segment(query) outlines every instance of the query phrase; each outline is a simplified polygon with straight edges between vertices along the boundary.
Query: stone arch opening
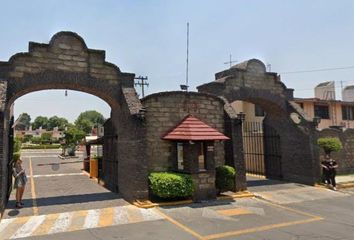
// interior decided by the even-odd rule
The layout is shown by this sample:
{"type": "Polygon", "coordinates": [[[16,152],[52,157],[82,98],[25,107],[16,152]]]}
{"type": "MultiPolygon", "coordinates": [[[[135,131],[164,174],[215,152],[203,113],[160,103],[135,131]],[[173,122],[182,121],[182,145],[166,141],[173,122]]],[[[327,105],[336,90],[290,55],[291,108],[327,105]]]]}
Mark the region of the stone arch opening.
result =
{"type": "Polygon", "coordinates": [[[3,147],[0,151],[1,175],[0,173],[1,185],[0,197],[2,210],[6,201],[6,192],[10,185],[7,178],[8,172],[7,164],[9,160],[10,147],[8,137],[10,129],[11,113],[10,109],[14,101],[21,96],[31,92],[49,89],[67,89],[85,92],[101,98],[111,107],[111,113],[110,130],[117,140],[112,150],[117,156],[118,168],[117,177],[113,183],[125,199],[131,200],[142,198],[147,198],[148,190],[146,178],[147,174],[145,166],[145,152],[139,151],[144,148],[144,137],[143,108],[134,88],[134,74],[121,72],[117,66],[105,60],[105,50],[89,49],[84,41],[78,34],[71,32],[59,32],[52,37],[49,43],[42,43],[30,42],[28,52],[15,54],[7,62],[0,62],[0,143],[3,147]]]}
{"type": "MultiPolygon", "coordinates": [[[[285,180],[314,184],[317,180],[319,175],[318,158],[315,148],[315,140],[316,136],[313,122],[305,117],[300,109],[298,109],[293,102],[293,89],[289,89],[280,81],[280,77],[277,73],[267,72],[264,64],[255,58],[236,65],[231,68],[215,74],[215,81],[199,86],[197,91],[213,94],[224,98],[230,103],[237,101],[246,101],[260,106],[267,114],[262,122],[272,127],[279,133],[282,159],[281,162],[281,174],[285,180]]],[[[228,148],[228,161],[238,168],[240,173],[236,180],[240,182],[238,189],[245,189],[246,185],[241,183],[246,182],[245,173],[245,166],[243,156],[242,144],[237,134],[242,135],[241,126],[237,120],[237,112],[229,114],[226,120],[229,126],[228,131],[232,133],[232,143],[228,148]]]]}

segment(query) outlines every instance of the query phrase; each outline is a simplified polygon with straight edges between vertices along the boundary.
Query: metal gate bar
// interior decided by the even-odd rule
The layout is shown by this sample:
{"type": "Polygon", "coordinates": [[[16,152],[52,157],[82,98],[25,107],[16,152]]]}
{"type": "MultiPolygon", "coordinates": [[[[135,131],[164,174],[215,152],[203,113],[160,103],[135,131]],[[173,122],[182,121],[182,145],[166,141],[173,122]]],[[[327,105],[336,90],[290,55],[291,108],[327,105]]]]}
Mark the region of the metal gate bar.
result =
{"type": "Polygon", "coordinates": [[[265,125],[261,122],[243,122],[243,133],[244,157],[246,165],[246,172],[256,175],[265,176],[269,178],[281,178],[281,165],[280,142],[280,138],[275,129],[265,125]]]}

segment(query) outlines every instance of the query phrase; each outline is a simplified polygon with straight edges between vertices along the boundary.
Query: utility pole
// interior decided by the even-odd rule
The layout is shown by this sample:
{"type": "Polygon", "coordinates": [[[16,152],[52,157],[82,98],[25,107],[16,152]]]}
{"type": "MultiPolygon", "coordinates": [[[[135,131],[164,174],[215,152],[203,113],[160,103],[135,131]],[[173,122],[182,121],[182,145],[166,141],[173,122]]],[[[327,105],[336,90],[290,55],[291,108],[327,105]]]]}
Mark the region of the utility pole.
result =
{"type": "Polygon", "coordinates": [[[232,59],[232,55],[230,53],[229,57],[229,61],[228,62],[224,62],[224,64],[229,64],[230,68],[232,67],[232,63],[236,63],[237,61],[238,60],[233,61],[232,59]]]}
{"type": "Polygon", "coordinates": [[[188,92],[189,83],[188,82],[189,78],[188,80],[189,74],[189,22],[187,22],[187,45],[186,49],[187,47],[186,58],[186,91],[188,92]]]}
{"type": "Polygon", "coordinates": [[[140,86],[142,91],[142,97],[144,97],[144,86],[147,86],[148,88],[149,84],[150,83],[147,83],[148,78],[147,76],[143,77],[144,76],[140,76],[135,78],[137,80],[139,80],[133,85],[138,86],[140,86]]]}

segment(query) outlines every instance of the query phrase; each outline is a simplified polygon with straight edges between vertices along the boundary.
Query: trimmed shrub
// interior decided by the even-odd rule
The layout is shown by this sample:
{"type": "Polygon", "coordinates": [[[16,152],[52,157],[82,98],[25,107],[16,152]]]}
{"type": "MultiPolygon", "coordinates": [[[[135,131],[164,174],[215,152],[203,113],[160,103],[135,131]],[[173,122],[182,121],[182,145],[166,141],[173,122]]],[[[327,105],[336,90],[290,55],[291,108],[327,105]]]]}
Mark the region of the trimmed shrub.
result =
{"type": "Polygon", "coordinates": [[[58,149],[62,146],[59,144],[40,144],[38,145],[24,145],[23,144],[22,149],[58,149]]]}
{"type": "Polygon", "coordinates": [[[153,173],[150,173],[149,177],[150,185],[153,194],[161,198],[183,198],[192,196],[194,190],[194,186],[193,181],[190,175],[177,173],[163,172],[157,172],[153,173]]]}
{"type": "Polygon", "coordinates": [[[340,140],[337,138],[330,137],[327,137],[323,138],[319,138],[317,143],[318,143],[319,146],[322,147],[325,153],[325,154],[329,154],[333,151],[336,152],[342,149],[343,147],[340,140]]]}
{"type": "Polygon", "coordinates": [[[236,172],[234,168],[230,166],[224,165],[216,168],[216,188],[220,191],[218,192],[228,191],[232,191],[234,190],[235,182],[235,176],[236,172]]]}

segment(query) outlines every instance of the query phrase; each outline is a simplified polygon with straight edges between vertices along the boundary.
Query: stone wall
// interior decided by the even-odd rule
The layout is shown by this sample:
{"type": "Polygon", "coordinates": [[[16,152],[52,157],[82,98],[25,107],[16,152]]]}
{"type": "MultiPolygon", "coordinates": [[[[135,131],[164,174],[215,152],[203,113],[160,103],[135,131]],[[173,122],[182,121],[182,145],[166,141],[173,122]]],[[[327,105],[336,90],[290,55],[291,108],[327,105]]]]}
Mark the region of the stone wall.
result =
{"type": "MultiPolygon", "coordinates": [[[[164,92],[147,96],[142,101],[143,106],[146,108],[146,140],[147,148],[148,170],[149,172],[156,171],[165,171],[173,169],[175,158],[173,151],[173,143],[170,141],[162,140],[161,137],[177,125],[189,114],[193,115],[210,126],[216,129],[222,133],[224,133],[224,103],[221,99],[211,95],[192,92],[164,92]]],[[[224,164],[224,142],[215,142],[215,162],[216,166],[224,164]]]]}
{"type": "MultiPolygon", "coordinates": [[[[86,44],[80,36],[72,32],[59,32],[53,36],[48,44],[30,42],[28,52],[15,54],[7,62],[0,62],[0,103],[3,108],[0,109],[0,155],[0,194],[1,205],[6,199],[6,190],[9,185],[5,178],[8,174],[7,165],[9,155],[8,134],[9,124],[8,117],[11,107],[16,99],[28,93],[41,90],[56,89],[70,89],[85,92],[101,98],[111,107],[111,111],[113,130],[118,137],[111,145],[112,154],[116,155],[117,160],[112,162],[114,171],[108,176],[113,179],[106,179],[111,185],[114,191],[117,187],[124,198],[131,200],[138,198],[147,198],[148,191],[146,165],[144,151],[140,152],[144,147],[144,122],[140,115],[142,108],[141,103],[134,88],[134,74],[121,72],[117,66],[105,61],[105,51],[86,48],[86,44]],[[118,165],[118,169],[114,166],[118,165]]],[[[0,213],[4,206],[0,205],[0,213]]]]}
{"type": "MultiPolygon", "coordinates": [[[[354,173],[354,129],[347,129],[344,131],[338,129],[326,128],[328,129],[323,129],[319,132],[319,136],[322,137],[334,137],[339,138],[343,146],[343,149],[338,152],[332,152],[331,155],[338,163],[338,167],[337,172],[339,174],[350,174],[354,173]]],[[[324,153],[323,149],[319,149],[320,153],[320,161],[324,159],[324,153]]]]}
{"type": "MultiPolygon", "coordinates": [[[[250,102],[258,105],[267,113],[264,121],[267,125],[273,127],[277,131],[280,136],[281,155],[282,155],[281,165],[283,178],[287,180],[310,184],[314,184],[319,179],[320,169],[318,162],[318,155],[315,148],[316,142],[316,131],[312,119],[308,119],[300,108],[296,104],[292,103],[293,97],[293,89],[288,89],[280,80],[280,76],[272,72],[267,72],[264,64],[255,58],[236,65],[231,68],[215,74],[215,81],[210,82],[197,87],[199,92],[207,93],[223,97],[230,103],[237,100],[250,102]],[[294,121],[289,115],[297,116],[298,121],[294,121]]],[[[232,139],[234,149],[228,148],[227,154],[228,162],[230,162],[231,156],[235,161],[234,165],[238,165],[242,170],[244,163],[236,161],[245,161],[242,157],[236,158],[243,149],[235,149],[235,146],[242,147],[239,138],[240,134],[233,134],[232,139]]],[[[233,126],[232,121],[227,124],[231,125],[230,132],[233,126]]]]}
{"type": "Polygon", "coordinates": [[[118,192],[118,165],[117,142],[117,137],[116,130],[113,125],[111,119],[108,119],[104,124],[103,150],[103,155],[102,170],[103,172],[102,177],[105,184],[105,187],[114,192],[118,192]]]}
{"type": "Polygon", "coordinates": [[[210,171],[208,172],[196,174],[192,174],[192,178],[194,183],[195,191],[193,197],[193,201],[197,202],[205,200],[215,199],[216,198],[215,177],[215,171],[210,171]]]}

